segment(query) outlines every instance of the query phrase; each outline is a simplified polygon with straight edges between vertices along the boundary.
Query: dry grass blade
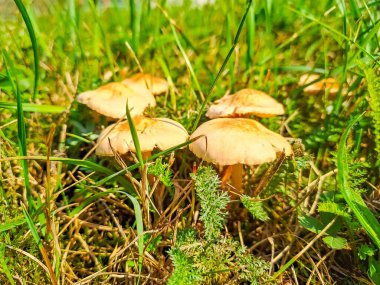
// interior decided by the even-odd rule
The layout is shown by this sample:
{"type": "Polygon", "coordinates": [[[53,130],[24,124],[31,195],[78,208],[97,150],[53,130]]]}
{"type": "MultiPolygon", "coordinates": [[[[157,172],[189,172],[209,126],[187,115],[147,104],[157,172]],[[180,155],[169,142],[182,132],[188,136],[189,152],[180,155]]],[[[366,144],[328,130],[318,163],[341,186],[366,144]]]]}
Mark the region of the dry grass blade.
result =
{"type": "Polygon", "coordinates": [[[315,242],[326,233],[326,232],[335,222],[338,216],[336,216],[333,220],[328,223],[324,229],[309,242],[298,254],[293,257],[283,266],[272,276],[272,280],[275,280],[282,274],[295,262],[311,247],[312,247],[315,242]]]}
{"type": "Polygon", "coordinates": [[[50,275],[50,271],[49,270],[38,258],[27,252],[18,248],[16,248],[10,245],[6,245],[6,247],[12,250],[19,252],[19,253],[24,255],[28,257],[38,264],[48,275],[50,275]]]}

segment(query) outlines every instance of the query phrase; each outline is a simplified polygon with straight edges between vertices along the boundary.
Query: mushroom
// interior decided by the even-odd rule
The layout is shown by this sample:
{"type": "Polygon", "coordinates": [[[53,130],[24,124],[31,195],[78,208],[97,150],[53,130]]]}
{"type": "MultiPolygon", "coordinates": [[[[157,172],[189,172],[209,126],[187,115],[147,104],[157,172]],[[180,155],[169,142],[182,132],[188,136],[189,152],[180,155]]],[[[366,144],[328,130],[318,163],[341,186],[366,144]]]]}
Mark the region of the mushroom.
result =
{"type": "Polygon", "coordinates": [[[153,75],[141,73],[138,73],[133,76],[122,81],[122,83],[133,88],[148,90],[149,91],[155,95],[158,95],[162,93],[166,93],[168,90],[169,86],[168,82],[164,79],[156,77],[153,76],[153,75]]]}
{"type": "Polygon", "coordinates": [[[217,165],[224,166],[228,166],[232,172],[231,176],[232,184],[240,193],[242,190],[242,180],[243,164],[252,165],[257,165],[275,160],[277,153],[284,152],[286,156],[292,154],[292,148],[285,138],[278,134],[266,128],[261,124],[255,120],[243,118],[218,118],[207,122],[198,127],[189,139],[203,136],[189,145],[190,150],[198,157],[217,165]]]}
{"type": "MultiPolygon", "coordinates": [[[[143,159],[146,159],[151,156],[151,152],[156,148],[163,150],[170,148],[185,142],[188,138],[188,134],[185,128],[179,123],[173,120],[166,118],[157,118],[135,117],[133,121],[138,137],[143,159]]],[[[120,123],[111,125],[102,131],[98,139],[98,144],[96,150],[96,154],[100,156],[114,156],[113,150],[120,154],[124,154],[129,151],[136,152],[136,150],[128,121],[124,121],[120,123]]],[[[153,194],[156,200],[158,212],[163,210],[163,202],[164,188],[160,187],[153,194]]],[[[152,185],[153,181],[153,176],[148,176],[148,180],[152,185]]]]}
{"type": "Polygon", "coordinates": [[[264,92],[252,89],[243,89],[232,95],[227,95],[218,100],[211,106],[206,114],[206,116],[210,118],[229,117],[236,117],[246,115],[253,114],[259,117],[271,117],[277,115],[281,115],[285,113],[283,105],[265,93],[264,92]]]}
{"type": "MultiPolygon", "coordinates": [[[[145,160],[150,155],[154,148],[165,150],[169,148],[180,144],[186,141],[188,137],[188,134],[185,128],[179,123],[173,120],[166,118],[149,118],[140,116],[133,119],[137,134],[139,139],[141,151],[145,160]]],[[[118,124],[113,124],[104,129],[101,133],[98,139],[98,145],[96,149],[96,154],[102,156],[114,156],[112,149],[113,149],[120,154],[124,154],[129,151],[136,152],[128,121],[124,121],[118,124]]]]}
{"type": "Polygon", "coordinates": [[[330,78],[332,77],[321,79],[320,75],[314,74],[305,74],[301,76],[298,84],[299,86],[308,85],[303,89],[306,94],[310,95],[314,95],[322,93],[326,88],[329,92],[329,94],[333,96],[337,94],[339,90],[340,84],[335,78],[330,78]]]}
{"type": "Polygon", "coordinates": [[[123,118],[126,114],[126,106],[128,101],[128,105],[131,109],[130,111],[132,116],[142,115],[145,108],[149,106],[155,106],[156,102],[153,95],[150,92],[144,91],[137,92],[136,90],[121,83],[113,82],[114,83],[109,83],[94,90],[83,92],[77,96],[77,101],[88,106],[90,108],[103,115],[114,118],[123,118]]]}

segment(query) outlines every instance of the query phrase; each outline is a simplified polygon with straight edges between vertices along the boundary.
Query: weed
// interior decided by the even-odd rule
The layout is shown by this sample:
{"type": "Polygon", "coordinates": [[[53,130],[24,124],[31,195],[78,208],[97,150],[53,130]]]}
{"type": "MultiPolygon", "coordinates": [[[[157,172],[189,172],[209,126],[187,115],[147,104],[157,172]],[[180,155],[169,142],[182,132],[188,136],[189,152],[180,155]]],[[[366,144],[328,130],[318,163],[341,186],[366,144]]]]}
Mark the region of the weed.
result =
{"type": "Polygon", "coordinates": [[[215,171],[208,167],[201,167],[192,176],[197,195],[200,201],[201,212],[200,219],[203,223],[204,227],[204,238],[199,237],[195,229],[185,229],[178,232],[177,240],[175,246],[169,250],[169,255],[173,261],[174,271],[168,281],[168,284],[218,284],[250,282],[250,284],[262,284],[269,281],[269,263],[260,258],[258,258],[247,252],[246,248],[242,247],[228,235],[222,235],[221,231],[226,217],[226,207],[229,201],[229,198],[226,192],[221,192],[219,179],[215,171]]]}

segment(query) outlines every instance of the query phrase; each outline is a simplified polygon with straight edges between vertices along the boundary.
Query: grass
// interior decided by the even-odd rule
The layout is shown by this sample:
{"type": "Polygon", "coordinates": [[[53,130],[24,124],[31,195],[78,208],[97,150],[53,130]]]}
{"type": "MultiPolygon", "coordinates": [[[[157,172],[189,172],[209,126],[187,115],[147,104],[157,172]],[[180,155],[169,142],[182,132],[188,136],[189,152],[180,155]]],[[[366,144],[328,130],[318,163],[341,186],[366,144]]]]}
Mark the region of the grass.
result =
{"type": "MultiPolygon", "coordinates": [[[[4,49],[3,53],[3,57],[4,63],[8,78],[11,84],[13,93],[15,94],[17,107],[17,125],[18,129],[17,130],[19,147],[19,151],[21,156],[26,156],[27,152],[26,147],[27,149],[26,136],[25,121],[24,117],[21,93],[20,93],[18,80],[16,76],[15,76],[13,72],[14,68],[7,52],[4,49]]],[[[31,196],[31,192],[29,180],[28,167],[28,161],[22,160],[21,162],[23,173],[24,184],[26,192],[26,196],[28,204],[28,208],[33,211],[34,206],[33,204],[33,200],[31,196]]]]}
{"type": "MultiPolygon", "coordinates": [[[[379,197],[380,177],[378,117],[379,36],[380,22],[379,1],[358,0],[305,2],[300,0],[286,2],[229,0],[197,7],[187,0],[173,4],[168,1],[66,1],[54,2],[45,0],[4,2],[0,0],[0,16],[0,46],[3,52],[0,63],[0,284],[50,283],[55,284],[177,284],[189,282],[196,284],[235,284],[268,282],[289,284],[380,284],[379,197]],[[75,101],[76,94],[108,83],[104,75],[110,71],[115,82],[142,70],[168,79],[170,86],[169,94],[157,97],[157,108],[146,111],[149,116],[165,116],[180,122],[191,133],[207,119],[204,114],[208,105],[225,94],[249,87],[263,90],[284,104],[287,113],[280,117],[260,119],[267,127],[289,138],[293,145],[294,156],[257,167],[245,166],[245,193],[241,200],[215,204],[222,195],[215,170],[203,168],[207,163],[196,158],[187,148],[188,142],[164,151],[156,151],[146,160],[138,150],[135,158],[103,159],[92,154],[99,132],[110,123],[75,101]],[[298,84],[299,77],[307,72],[319,74],[321,78],[335,77],[341,85],[336,97],[327,93],[308,96],[298,84]],[[217,238],[209,234],[214,220],[218,221],[217,238]],[[164,212],[157,212],[153,204],[160,196],[164,212]],[[156,174],[156,183],[150,183],[151,172],[156,174]]],[[[221,191],[232,190],[227,184],[221,191]]],[[[133,140],[139,145],[136,133],[133,140]]]]}
{"type": "Polygon", "coordinates": [[[34,62],[34,75],[35,73],[34,80],[33,95],[32,97],[34,102],[38,91],[39,68],[38,44],[37,40],[31,20],[27,11],[22,1],[20,0],[16,0],[15,3],[17,6],[22,16],[28,30],[28,31],[32,45],[33,50],[34,62]]]}
{"type": "Polygon", "coordinates": [[[373,213],[369,210],[367,206],[359,194],[355,192],[355,190],[351,188],[348,182],[349,169],[348,166],[348,152],[345,141],[347,140],[350,128],[360,119],[360,115],[349,124],[346,131],[343,134],[339,144],[338,154],[337,158],[338,174],[338,182],[343,196],[350,208],[353,212],[357,218],[360,223],[367,232],[377,247],[380,248],[380,225],[373,213]]]}

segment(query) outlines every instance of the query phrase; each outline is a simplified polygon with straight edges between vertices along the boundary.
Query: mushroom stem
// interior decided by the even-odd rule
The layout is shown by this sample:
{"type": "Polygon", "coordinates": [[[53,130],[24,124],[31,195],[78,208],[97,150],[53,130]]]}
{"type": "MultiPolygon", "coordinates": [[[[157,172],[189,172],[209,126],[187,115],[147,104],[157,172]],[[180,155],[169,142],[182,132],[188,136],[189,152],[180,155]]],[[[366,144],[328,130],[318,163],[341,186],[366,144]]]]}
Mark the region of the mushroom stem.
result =
{"type": "Polygon", "coordinates": [[[148,151],[140,153],[142,154],[142,158],[145,160],[147,160],[151,155],[151,151],[148,151]]]}
{"type": "Polygon", "coordinates": [[[239,163],[231,166],[229,167],[232,167],[231,181],[232,186],[234,186],[235,187],[237,191],[235,191],[240,193],[244,192],[242,190],[243,170],[243,165],[239,163]]]}
{"type": "Polygon", "coordinates": [[[221,170],[219,170],[222,174],[221,181],[223,187],[229,180],[231,176],[233,168],[232,165],[228,165],[230,166],[225,166],[221,167],[221,170]]]}

